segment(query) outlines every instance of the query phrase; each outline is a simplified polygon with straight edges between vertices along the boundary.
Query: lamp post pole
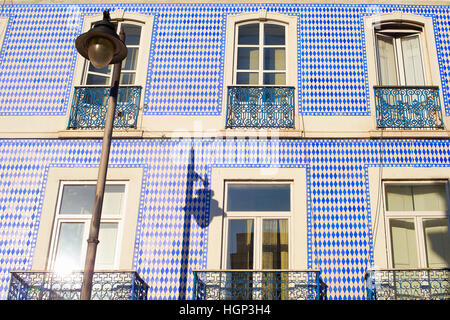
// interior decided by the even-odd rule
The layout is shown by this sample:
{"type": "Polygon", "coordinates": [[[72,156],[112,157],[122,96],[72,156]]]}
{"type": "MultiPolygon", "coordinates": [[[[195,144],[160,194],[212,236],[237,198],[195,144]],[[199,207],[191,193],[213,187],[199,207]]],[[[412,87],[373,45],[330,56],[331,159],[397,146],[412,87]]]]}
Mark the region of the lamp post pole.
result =
{"type": "MultiPolygon", "coordinates": [[[[81,290],[81,300],[90,300],[92,292],[94,271],[97,249],[99,241],[98,239],[100,227],[101,216],[109,158],[114,120],[116,106],[119,87],[121,69],[121,65],[123,58],[114,60],[114,66],[105,122],[104,134],[102,144],[102,148],[98,173],[94,203],[91,221],[90,225],[88,243],[85,261],[85,265],[81,290]]],[[[125,34],[121,30],[119,38],[123,45],[125,41],[125,34]]],[[[109,23],[109,12],[104,12],[104,18],[103,22],[109,23]]],[[[125,48],[125,58],[126,56],[126,46],[125,48]]]]}

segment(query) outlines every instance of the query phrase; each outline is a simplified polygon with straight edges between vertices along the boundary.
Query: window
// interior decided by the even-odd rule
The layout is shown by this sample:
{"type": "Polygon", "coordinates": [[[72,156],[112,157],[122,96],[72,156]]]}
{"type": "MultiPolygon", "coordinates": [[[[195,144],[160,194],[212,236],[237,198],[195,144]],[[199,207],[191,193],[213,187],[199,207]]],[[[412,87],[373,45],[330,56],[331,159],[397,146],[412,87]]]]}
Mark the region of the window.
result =
{"type": "Polygon", "coordinates": [[[223,104],[225,123],[225,128],[230,129],[242,128],[257,129],[267,128],[282,129],[295,129],[295,107],[298,97],[295,93],[298,84],[297,77],[297,17],[270,12],[261,9],[257,12],[239,14],[227,17],[227,38],[225,50],[223,104]]]}
{"type": "MultiPolygon", "coordinates": [[[[125,130],[138,128],[139,120],[142,116],[140,111],[143,104],[146,83],[153,22],[153,17],[137,13],[129,13],[122,10],[116,10],[110,13],[110,20],[115,26],[118,33],[125,32],[125,43],[127,47],[127,57],[122,61],[121,66],[120,86],[118,94],[114,124],[114,128],[125,130]]],[[[78,54],[74,75],[74,86],[71,96],[71,106],[68,115],[67,130],[77,129],[76,135],[86,135],[90,131],[81,129],[92,129],[96,130],[103,129],[106,121],[106,109],[114,68],[113,64],[100,69],[96,68],[86,59],[78,54]]],[[[103,14],[85,17],[82,33],[86,32],[103,18],[103,14]]]]}
{"type": "MultiPolygon", "coordinates": [[[[226,184],[226,212],[224,236],[224,269],[233,270],[285,270],[289,269],[290,248],[289,243],[291,212],[291,187],[289,183],[276,183],[258,182],[246,183],[231,182],[226,184]]],[[[288,276],[286,273],[277,272],[263,273],[261,279],[251,273],[231,273],[232,287],[229,298],[240,299],[252,299],[254,295],[253,287],[260,285],[262,289],[255,290],[260,292],[265,299],[271,299],[275,297],[285,298],[287,291],[283,289],[288,276]]]]}
{"type": "Polygon", "coordinates": [[[235,54],[236,59],[235,64],[234,79],[234,83],[240,85],[286,85],[286,26],[280,23],[257,21],[259,22],[247,22],[236,25],[235,54]]]}
{"type": "Polygon", "coordinates": [[[289,222],[291,215],[291,188],[289,183],[243,183],[229,182],[226,188],[226,218],[224,239],[226,248],[225,264],[227,269],[289,269],[289,222]]]}
{"type": "MultiPolygon", "coordinates": [[[[88,237],[95,194],[96,184],[89,182],[63,182],[61,186],[59,194],[52,240],[50,264],[51,269],[59,271],[81,270],[84,266],[84,261],[87,244],[86,240],[88,237]]],[[[112,269],[116,268],[119,255],[118,252],[118,238],[123,226],[126,187],[126,183],[114,182],[109,182],[105,187],[105,192],[102,211],[102,220],[100,225],[99,238],[99,243],[97,251],[96,266],[97,269],[112,269]]]]}
{"type": "Polygon", "coordinates": [[[396,182],[386,182],[385,186],[385,201],[386,223],[390,247],[391,263],[392,268],[445,268],[450,266],[450,245],[448,211],[448,193],[445,182],[440,183],[434,182],[429,183],[423,182],[396,182]]]}
{"type": "MultiPolygon", "coordinates": [[[[132,85],[144,87],[146,82],[149,56],[153,24],[153,16],[136,13],[126,12],[123,10],[117,9],[110,12],[111,23],[115,24],[117,33],[123,30],[125,33],[125,41],[128,51],[127,57],[122,63],[120,85],[132,85]]],[[[99,86],[110,86],[113,66],[110,65],[102,69],[96,69],[84,58],[78,55],[74,78],[74,83],[78,85],[99,86]]],[[[85,17],[82,33],[86,32],[97,22],[103,19],[103,14],[85,17]]]]}
{"type": "Polygon", "coordinates": [[[426,78],[424,56],[422,51],[424,46],[423,31],[422,26],[409,23],[384,23],[375,27],[378,73],[379,85],[406,86],[422,86],[429,82],[426,78]]]}
{"type": "MultiPolygon", "coordinates": [[[[59,236],[58,231],[64,222],[83,223],[83,235],[85,229],[89,228],[88,223],[93,205],[92,195],[95,191],[95,185],[98,174],[98,168],[68,168],[51,166],[48,171],[47,183],[45,189],[45,193],[40,214],[39,226],[33,258],[32,270],[50,270],[54,268],[59,236]],[[64,198],[64,192],[73,196],[78,187],[77,200],[85,196],[84,204],[77,204],[67,199],[74,197],[64,198]]],[[[117,231],[114,256],[114,265],[107,269],[128,270],[133,269],[133,261],[135,246],[138,215],[143,172],[143,168],[108,168],[107,192],[105,197],[101,223],[117,223],[117,225],[105,225],[111,227],[104,235],[112,235],[117,231]]],[[[87,235],[81,243],[81,256],[84,260],[83,248],[86,244],[87,235]]],[[[100,239],[100,246],[106,242],[100,239]]],[[[102,266],[97,266],[103,268],[107,264],[102,262],[102,266]]],[[[77,233],[73,230],[62,231],[77,233]]],[[[65,228],[75,227],[74,225],[70,225],[65,228]]]]}
{"type": "Polygon", "coordinates": [[[364,17],[368,77],[369,87],[373,88],[370,92],[370,112],[373,116],[373,128],[390,130],[395,134],[401,130],[421,130],[425,135],[436,131],[427,129],[444,129],[444,124],[441,107],[442,95],[442,87],[432,18],[401,12],[392,12],[364,17]]]}
{"type": "MultiPolygon", "coordinates": [[[[122,31],[125,33],[125,45],[127,46],[128,52],[127,57],[122,61],[120,83],[122,85],[132,85],[136,83],[136,76],[141,40],[141,36],[142,28],[141,24],[118,21],[114,23],[118,34],[122,31]]],[[[83,83],[87,85],[111,85],[111,80],[113,65],[109,65],[101,69],[98,69],[93,66],[89,60],[85,60],[85,70],[83,78],[83,83]]]]}

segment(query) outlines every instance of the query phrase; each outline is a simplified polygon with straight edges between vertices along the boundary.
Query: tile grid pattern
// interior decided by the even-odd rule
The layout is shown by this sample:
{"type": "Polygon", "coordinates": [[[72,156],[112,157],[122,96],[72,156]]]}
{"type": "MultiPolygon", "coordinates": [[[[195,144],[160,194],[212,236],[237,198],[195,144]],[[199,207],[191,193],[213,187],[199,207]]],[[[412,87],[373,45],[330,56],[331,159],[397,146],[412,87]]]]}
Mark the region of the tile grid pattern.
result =
{"type": "MultiPolygon", "coordinates": [[[[379,141],[365,140],[273,140],[264,141],[253,139],[195,139],[190,140],[120,140],[113,143],[111,162],[112,167],[144,167],[144,174],[140,202],[138,232],[135,248],[134,267],[151,286],[149,297],[153,299],[165,299],[190,298],[192,287],[191,269],[205,269],[209,204],[214,198],[209,186],[212,166],[243,167],[287,167],[306,166],[309,170],[308,190],[302,196],[308,195],[308,266],[321,269],[330,299],[361,299],[365,297],[363,273],[373,261],[367,167],[378,163],[381,150],[384,166],[444,167],[448,169],[450,162],[449,140],[388,140],[381,149],[379,141]]],[[[10,270],[31,268],[33,254],[45,190],[48,167],[97,167],[101,147],[99,141],[67,140],[0,140],[0,298],[6,298],[10,270]]]]}
{"type": "Polygon", "coordinates": [[[0,56],[0,89],[0,116],[65,116],[70,105],[70,96],[77,53],[72,43],[81,30],[84,17],[98,13],[105,9],[121,9],[155,16],[144,97],[144,115],[171,115],[216,116],[222,114],[223,74],[227,16],[244,12],[264,9],[298,17],[298,91],[299,103],[298,112],[311,116],[370,116],[369,93],[362,16],[395,11],[408,12],[433,18],[444,101],[445,114],[450,115],[450,75],[449,8],[445,6],[391,5],[330,5],[276,4],[93,4],[67,5],[3,5],[2,15],[10,17],[0,56]]]}

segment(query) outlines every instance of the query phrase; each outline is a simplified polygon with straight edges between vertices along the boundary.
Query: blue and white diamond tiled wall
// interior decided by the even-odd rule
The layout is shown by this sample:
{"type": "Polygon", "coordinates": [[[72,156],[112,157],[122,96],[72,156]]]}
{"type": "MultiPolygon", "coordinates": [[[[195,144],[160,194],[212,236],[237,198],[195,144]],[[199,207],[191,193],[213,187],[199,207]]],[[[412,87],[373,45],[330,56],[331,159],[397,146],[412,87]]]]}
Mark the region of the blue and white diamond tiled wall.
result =
{"type": "MultiPolygon", "coordinates": [[[[444,170],[450,170],[450,142],[446,140],[388,140],[382,141],[361,139],[347,140],[275,140],[276,148],[258,139],[205,139],[158,140],[133,139],[114,140],[110,165],[117,168],[139,167],[145,169],[141,192],[133,266],[150,286],[149,299],[176,299],[182,297],[190,298],[192,293],[192,269],[206,269],[209,214],[209,197],[186,198],[188,182],[195,173],[211,181],[211,168],[215,166],[228,167],[262,167],[273,164],[274,158],[280,167],[305,167],[307,171],[307,190],[301,190],[308,198],[308,267],[319,267],[328,289],[328,299],[365,299],[364,271],[373,263],[372,237],[367,167],[379,164],[380,151],[383,155],[383,165],[391,167],[440,167],[444,170]],[[256,149],[262,154],[276,151],[276,154],[258,156],[256,149]],[[175,162],[171,157],[175,154],[180,156],[175,162]],[[193,146],[193,159],[188,158],[193,146]],[[187,222],[190,226],[190,232],[185,231],[187,222]]],[[[6,299],[9,282],[9,270],[30,269],[40,220],[48,170],[52,167],[96,167],[99,161],[100,141],[96,140],[0,140],[0,298],[6,299]]],[[[203,186],[196,181],[193,185],[193,194],[203,186]]]]}
{"type": "MultiPolygon", "coordinates": [[[[374,13],[401,11],[432,17],[434,26],[445,113],[450,116],[450,10],[449,6],[385,5],[241,4],[151,4],[102,4],[2,5],[0,17],[10,17],[0,56],[0,116],[62,116],[67,115],[77,54],[73,44],[82,27],[83,17],[98,13],[107,8],[144,13],[155,16],[144,102],[151,107],[144,110],[144,115],[167,115],[212,116],[221,115],[226,20],[228,15],[264,9],[298,17],[298,111],[309,116],[370,116],[369,93],[363,31],[363,17],[374,13]]],[[[189,298],[192,292],[192,269],[206,268],[209,214],[209,197],[186,198],[188,181],[194,180],[187,161],[190,148],[194,147],[194,172],[210,181],[212,167],[262,167],[271,165],[274,156],[279,167],[301,167],[307,170],[307,190],[302,190],[307,197],[308,267],[319,267],[328,288],[328,299],[365,299],[364,271],[373,263],[373,251],[367,167],[378,165],[381,152],[384,166],[399,167],[438,167],[448,171],[450,164],[450,141],[446,139],[395,139],[382,141],[365,139],[316,140],[312,139],[274,139],[276,154],[266,157],[268,144],[256,139],[206,139],[120,139],[113,142],[110,166],[118,168],[140,167],[144,173],[141,191],[133,266],[150,286],[149,299],[189,298]],[[181,161],[171,162],[174,148],[179,151],[181,161]],[[191,232],[184,232],[187,222],[191,232]]],[[[101,141],[94,139],[59,140],[55,139],[0,139],[0,299],[6,299],[9,283],[9,270],[31,268],[49,169],[53,167],[93,168],[98,166],[101,141]]],[[[197,190],[203,186],[195,180],[192,187],[197,190]]]]}
{"type": "Polygon", "coordinates": [[[73,45],[74,40],[81,30],[84,17],[98,13],[105,9],[121,9],[155,16],[155,21],[150,52],[144,103],[150,107],[144,110],[145,115],[198,115],[213,116],[222,114],[222,94],[227,15],[264,9],[298,17],[298,88],[299,114],[315,116],[370,116],[369,97],[363,26],[363,16],[394,11],[412,13],[433,18],[445,109],[446,114],[450,116],[450,40],[450,10],[449,6],[389,5],[327,5],[267,3],[263,4],[158,4],[145,4],[2,5],[0,16],[10,17],[0,58],[0,115],[7,116],[46,115],[65,115],[70,105],[70,96],[77,53],[73,45]]]}

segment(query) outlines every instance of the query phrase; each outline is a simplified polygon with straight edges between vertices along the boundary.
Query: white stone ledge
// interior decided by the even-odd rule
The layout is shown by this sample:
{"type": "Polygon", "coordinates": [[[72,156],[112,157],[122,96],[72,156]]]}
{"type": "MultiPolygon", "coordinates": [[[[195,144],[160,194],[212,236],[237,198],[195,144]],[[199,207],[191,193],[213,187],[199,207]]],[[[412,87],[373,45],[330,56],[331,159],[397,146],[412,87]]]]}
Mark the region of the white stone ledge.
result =
{"type": "MultiPolygon", "coordinates": [[[[400,5],[404,4],[409,5],[449,5],[450,0],[196,0],[191,3],[267,3],[278,3],[311,4],[393,4],[400,5]]],[[[104,0],[75,0],[71,1],[65,0],[15,0],[13,4],[66,4],[70,5],[77,4],[86,4],[105,3],[104,0]]],[[[157,3],[180,4],[185,4],[191,2],[184,0],[112,0],[107,3],[120,3],[124,4],[131,3],[157,3]]]]}
{"type": "MultiPolygon", "coordinates": [[[[57,138],[67,138],[71,139],[76,138],[103,138],[104,134],[104,130],[90,130],[84,129],[86,130],[64,130],[58,131],[58,135],[57,138]]],[[[113,130],[112,138],[142,138],[144,131],[142,130],[113,130]]]]}
{"type": "Polygon", "coordinates": [[[397,130],[389,129],[391,130],[385,129],[387,130],[373,130],[369,132],[371,138],[384,138],[388,137],[393,138],[399,137],[397,138],[450,138],[450,131],[448,130],[437,129],[435,130],[429,129],[431,130],[397,130]]]}
{"type": "MultiPolygon", "coordinates": [[[[314,139],[331,139],[329,138],[344,139],[393,138],[450,138],[450,130],[378,130],[356,131],[313,131],[291,130],[245,129],[207,130],[202,131],[184,130],[175,131],[145,130],[113,130],[113,138],[133,139],[177,139],[181,138],[185,139],[194,138],[244,138],[299,139],[303,138],[314,139]]],[[[0,139],[99,139],[103,138],[104,130],[62,130],[55,132],[0,132],[0,139]]]]}

